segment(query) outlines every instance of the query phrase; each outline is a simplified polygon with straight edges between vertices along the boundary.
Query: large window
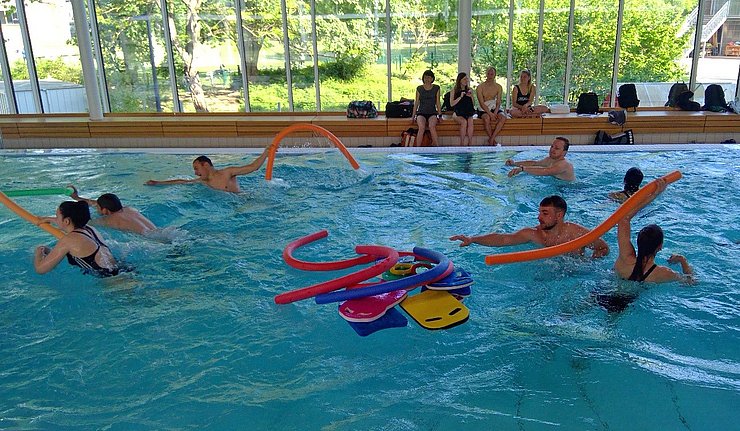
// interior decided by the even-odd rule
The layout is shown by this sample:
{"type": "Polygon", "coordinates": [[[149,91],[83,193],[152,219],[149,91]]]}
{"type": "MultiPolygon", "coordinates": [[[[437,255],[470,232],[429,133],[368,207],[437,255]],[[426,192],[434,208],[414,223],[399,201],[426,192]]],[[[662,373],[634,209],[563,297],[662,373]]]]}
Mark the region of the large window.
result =
{"type": "Polygon", "coordinates": [[[242,23],[244,38],[244,52],[249,89],[249,107],[251,112],[266,112],[285,111],[289,110],[285,62],[285,47],[283,43],[283,36],[280,0],[241,0],[242,14],[242,23]]]}
{"type": "MultiPolygon", "coordinates": [[[[570,2],[566,0],[545,0],[543,32],[542,68],[539,74],[538,86],[540,98],[540,103],[563,103],[565,86],[569,13],[570,2]]],[[[604,73],[611,73],[609,70],[604,73]]]]}
{"type": "Polygon", "coordinates": [[[501,102],[503,107],[507,106],[507,100],[509,92],[507,76],[509,17],[509,0],[486,0],[473,3],[471,28],[472,66],[472,75],[476,80],[475,85],[485,79],[485,73],[488,67],[494,67],[497,71],[497,82],[502,85],[503,93],[501,102]]]}
{"type": "Polygon", "coordinates": [[[174,110],[169,68],[167,63],[161,14],[157,0],[150,0],[138,3],[127,3],[128,7],[121,8],[118,0],[98,0],[96,7],[96,14],[98,18],[98,27],[105,70],[111,112],[170,112],[174,110]]]}

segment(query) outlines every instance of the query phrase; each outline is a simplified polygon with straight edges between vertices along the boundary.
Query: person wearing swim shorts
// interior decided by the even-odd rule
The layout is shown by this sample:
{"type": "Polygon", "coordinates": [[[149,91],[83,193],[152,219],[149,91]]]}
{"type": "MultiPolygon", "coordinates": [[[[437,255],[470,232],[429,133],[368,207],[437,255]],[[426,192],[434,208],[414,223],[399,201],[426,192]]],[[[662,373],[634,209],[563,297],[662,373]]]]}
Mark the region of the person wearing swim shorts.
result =
{"type": "Polygon", "coordinates": [[[136,209],[129,207],[124,207],[117,195],[110,193],[103,194],[96,200],[80,197],[75,186],[70,184],[68,187],[73,188],[73,193],[69,196],[76,201],[83,201],[88,203],[88,205],[96,208],[101,217],[92,220],[91,224],[98,225],[114,229],[133,232],[139,234],[144,234],[158,228],[149,219],[144,216],[136,209]]]}
{"type": "Polygon", "coordinates": [[[573,165],[565,158],[567,154],[570,144],[568,139],[563,137],[556,137],[551,145],[548,156],[540,160],[514,161],[511,159],[506,159],[505,166],[514,166],[508,174],[509,178],[522,173],[526,173],[538,176],[551,176],[566,181],[576,181],[573,165]]]}
{"type": "Polygon", "coordinates": [[[470,82],[468,75],[462,71],[457,76],[450,103],[454,109],[455,119],[461,128],[459,133],[460,139],[459,146],[471,146],[474,130],[473,117],[476,111],[473,102],[472,95],[472,91],[469,86],[470,82]]]}
{"type": "Polygon", "coordinates": [[[476,94],[480,108],[484,112],[481,116],[484,122],[484,127],[488,136],[488,145],[498,145],[496,138],[503,127],[507,118],[501,106],[503,89],[501,85],[496,82],[496,69],[490,66],[486,71],[486,79],[476,88],[476,94]],[[495,128],[492,126],[495,122],[495,128]]]}
{"type": "Polygon", "coordinates": [[[204,155],[197,157],[192,163],[195,175],[198,177],[194,179],[150,180],[145,183],[147,185],[166,185],[179,184],[202,183],[214,189],[224,191],[235,193],[240,193],[240,188],[237,180],[237,176],[249,174],[259,169],[267,158],[270,149],[269,145],[254,161],[246,165],[216,169],[210,159],[204,155]]]}
{"type": "Polygon", "coordinates": [[[667,259],[668,263],[681,265],[682,274],[664,266],[657,265],[655,261],[656,255],[663,248],[664,235],[663,231],[658,225],[652,224],[643,227],[637,235],[637,252],[631,241],[631,220],[637,212],[651,202],[664,191],[667,185],[663,178],[656,181],[658,185],[655,191],[640,204],[627,214],[618,224],[617,234],[619,253],[614,265],[615,272],[621,279],[640,282],[653,282],[657,283],[677,281],[688,283],[694,283],[693,270],[685,257],[679,254],[673,254],[667,259]]]}
{"type": "Polygon", "coordinates": [[[70,265],[81,267],[83,272],[103,277],[116,276],[120,270],[119,265],[97,231],[93,228],[87,225],[90,219],[89,205],[83,201],[79,202],[65,201],[60,204],[53,219],[55,223],[66,235],[58,240],[53,250],[46,246],[38,246],[35,251],[34,258],[34,267],[37,273],[42,274],[50,272],[66,257],[70,265]]]}
{"type": "Polygon", "coordinates": [[[622,191],[608,193],[608,197],[613,200],[621,203],[625,201],[639,190],[641,184],[644,176],[640,168],[632,167],[626,173],[623,180],[624,187],[622,191]]]}
{"type": "MultiPolygon", "coordinates": [[[[579,224],[563,221],[567,210],[567,204],[561,196],[553,195],[545,198],[540,202],[538,218],[539,224],[533,227],[528,227],[513,233],[507,234],[493,233],[477,236],[455,235],[448,239],[460,242],[461,247],[477,244],[496,247],[508,246],[531,243],[546,247],[558,245],[578,238],[589,232],[587,228],[579,224]]],[[[599,238],[586,247],[593,250],[592,258],[600,258],[606,256],[609,252],[609,247],[603,239],[599,238]]],[[[579,253],[583,255],[586,251],[582,248],[579,253]]]]}

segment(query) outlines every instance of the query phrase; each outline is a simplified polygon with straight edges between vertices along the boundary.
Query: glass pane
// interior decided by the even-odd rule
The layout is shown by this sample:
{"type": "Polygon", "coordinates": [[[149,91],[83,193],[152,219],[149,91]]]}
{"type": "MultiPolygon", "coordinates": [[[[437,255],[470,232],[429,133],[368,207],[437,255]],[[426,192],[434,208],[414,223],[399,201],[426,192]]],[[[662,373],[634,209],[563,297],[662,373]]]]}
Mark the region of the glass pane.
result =
{"type": "Polygon", "coordinates": [[[582,92],[595,92],[598,96],[599,102],[605,102],[608,107],[611,90],[618,9],[618,0],[595,1],[591,0],[576,0],[575,13],[569,100],[574,107],[577,103],[578,97],[582,92]]]}
{"type": "Polygon", "coordinates": [[[175,68],[181,74],[176,81],[181,102],[185,112],[236,112],[244,109],[239,70],[239,56],[236,44],[235,13],[233,2],[226,0],[176,0],[168,3],[169,13],[174,22],[174,29],[170,27],[175,68]]]}
{"type": "Polygon", "coordinates": [[[565,82],[565,72],[567,53],[567,40],[570,2],[566,0],[545,0],[543,36],[542,69],[540,73],[540,81],[538,86],[540,97],[539,103],[564,103],[563,96],[565,82]]]}
{"type": "Polygon", "coordinates": [[[625,0],[625,5],[620,49],[618,83],[635,83],[640,107],[661,107],[666,104],[671,85],[679,80],[688,84],[691,66],[691,55],[696,18],[696,10],[692,10],[696,3],[670,1],[644,2],[640,0],[625,0]]]}
{"type": "Polygon", "coordinates": [[[316,4],[317,11],[316,22],[317,26],[320,76],[321,111],[344,111],[351,100],[369,100],[374,102],[379,110],[384,109],[387,97],[386,34],[385,2],[373,0],[346,1],[318,0],[316,4]]]}
{"type": "Polygon", "coordinates": [[[310,2],[306,0],[293,0],[287,3],[288,11],[288,30],[290,38],[290,47],[291,75],[293,90],[293,105],[294,111],[317,111],[315,90],[312,22],[310,11],[310,2]]]}
{"type": "MultiPolygon", "coordinates": [[[[47,113],[88,112],[86,95],[76,37],[74,33],[74,23],[71,4],[68,0],[51,3],[27,1],[25,5],[33,54],[38,77],[43,109],[47,113]]],[[[31,88],[27,81],[29,77],[25,61],[21,58],[11,64],[20,109],[24,105],[23,112],[35,112],[35,107],[30,111],[26,111],[27,107],[33,107],[31,88]]]]}
{"type": "MultiPolygon", "coordinates": [[[[486,0],[473,3],[472,20],[472,76],[477,79],[474,85],[485,80],[485,75],[487,67],[495,67],[497,71],[497,81],[503,88],[502,106],[506,108],[508,95],[511,90],[507,88],[508,52],[509,6],[509,0],[486,0]]],[[[535,19],[535,33],[537,23],[535,19]]],[[[524,25],[532,23],[520,23],[524,25]]],[[[516,26],[518,21],[514,21],[516,26]]]]}
{"type": "Polygon", "coordinates": [[[288,110],[287,84],[285,66],[285,52],[283,40],[280,0],[245,0],[243,3],[242,16],[246,62],[249,87],[250,111],[257,112],[288,110]]]}
{"type": "Polygon", "coordinates": [[[111,108],[111,112],[172,112],[174,108],[162,26],[162,17],[157,0],[147,0],[139,3],[120,0],[97,0],[96,9],[101,47],[111,108]]]}
{"type": "Polygon", "coordinates": [[[431,69],[436,76],[435,84],[440,85],[442,94],[454,87],[454,81],[457,75],[457,14],[458,2],[441,0],[436,2],[417,0],[408,1],[391,0],[392,22],[392,84],[393,100],[402,98],[414,99],[416,87],[422,83],[421,77],[424,70],[431,69]]]}

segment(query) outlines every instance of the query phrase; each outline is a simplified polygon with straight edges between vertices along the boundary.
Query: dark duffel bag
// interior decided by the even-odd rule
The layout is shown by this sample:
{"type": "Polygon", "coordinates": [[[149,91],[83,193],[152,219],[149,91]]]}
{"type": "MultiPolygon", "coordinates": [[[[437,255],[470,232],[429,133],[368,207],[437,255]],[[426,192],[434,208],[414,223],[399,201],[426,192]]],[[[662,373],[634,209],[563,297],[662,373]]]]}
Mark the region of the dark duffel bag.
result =
{"type": "Polygon", "coordinates": [[[413,101],[395,101],[391,102],[387,102],[385,108],[385,114],[387,118],[411,118],[413,115],[413,101]]]}

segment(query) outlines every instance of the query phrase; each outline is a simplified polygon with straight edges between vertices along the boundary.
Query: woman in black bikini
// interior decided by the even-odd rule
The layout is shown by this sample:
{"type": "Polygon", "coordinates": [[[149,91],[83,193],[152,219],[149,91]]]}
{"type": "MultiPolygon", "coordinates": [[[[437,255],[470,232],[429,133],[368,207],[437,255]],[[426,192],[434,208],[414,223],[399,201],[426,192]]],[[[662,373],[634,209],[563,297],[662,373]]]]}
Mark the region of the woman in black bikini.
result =
{"type": "Polygon", "coordinates": [[[62,203],[57,210],[55,218],[47,218],[48,221],[53,221],[67,234],[57,242],[53,249],[45,246],[36,247],[34,258],[34,266],[37,273],[44,274],[54,269],[65,256],[70,264],[81,267],[84,273],[89,273],[103,277],[118,275],[119,267],[116,261],[96,230],[86,224],[90,219],[89,205],[85,202],[74,202],[68,201],[62,203]]]}
{"type": "Polygon", "coordinates": [[[644,176],[640,168],[632,167],[626,173],[623,180],[624,188],[622,191],[608,193],[608,197],[613,200],[621,203],[625,201],[639,190],[644,176]]]}
{"type": "Polygon", "coordinates": [[[469,78],[466,73],[462,72],[458,74],[450,102],[451,105],[454,109],[455,115],[455,119],[461,127],[459,133],[460,141],[459,145],[464,147],[467,138],[467,146],[472,145],[472,141],[474,130],[474,126],[473,117],[475,112],[469,78]]]}
{"type": "Polygon", "coordinates": [[[676,281],[683,281],[689,283],[693,282],[693,271],[686,258],[679,254],[671,255],[668,259],[668,263],[677,263],[681,265],[682,275],[667,267],[658,265],[654,263],[657,252],[663,248],[663,231],[659,226],[652,224],[641,229],[637,237],[637,253],[631,241],[631,220],[635,213],[652,201],[656,197],[665,190],[666,184],[664,180],[660,180],[656,191],[618,223],[618,239],[619,255],[614,265],[614,270],[620,278],[628,280],[641,282],[645,281],[658,283],[676,281]]]}

